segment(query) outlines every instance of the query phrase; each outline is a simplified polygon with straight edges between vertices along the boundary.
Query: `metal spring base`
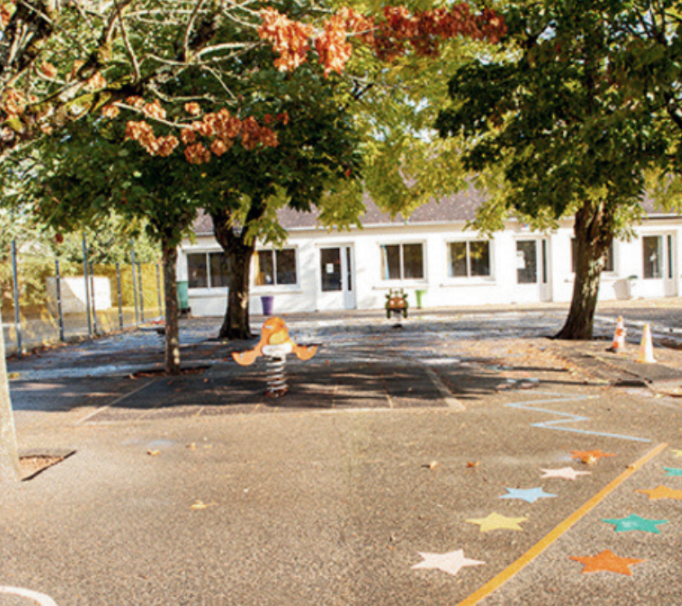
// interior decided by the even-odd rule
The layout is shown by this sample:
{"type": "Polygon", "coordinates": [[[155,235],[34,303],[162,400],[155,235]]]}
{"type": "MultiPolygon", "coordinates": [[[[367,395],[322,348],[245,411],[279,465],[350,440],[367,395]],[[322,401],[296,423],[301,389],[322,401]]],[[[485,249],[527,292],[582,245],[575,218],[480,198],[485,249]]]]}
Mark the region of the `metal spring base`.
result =
{"type": "Polygon", "coordinates": [[[267,381],[266,396],[271,397],[280,397],[286,394],[288,387],[286,383],[285,368],[286,359],[283,357],[278,357],[266,356],[266,373],[267,381]]]}

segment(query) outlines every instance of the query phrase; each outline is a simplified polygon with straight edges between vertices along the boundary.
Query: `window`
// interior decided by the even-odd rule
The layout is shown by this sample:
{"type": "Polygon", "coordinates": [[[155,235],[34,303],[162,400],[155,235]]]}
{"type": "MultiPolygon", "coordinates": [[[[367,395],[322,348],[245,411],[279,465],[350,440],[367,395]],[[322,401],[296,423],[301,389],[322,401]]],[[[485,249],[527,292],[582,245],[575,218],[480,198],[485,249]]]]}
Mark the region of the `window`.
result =
{"type": "MultiPolygon", "coordinates": [[[[604,255],[604,262],[603,271],[608,272],[614,272],[614,260],[613,243],[611,243],[608,248],[604,255]]],[[[571,240],[572,272],[575,273],[577,265],[577,242],[574,236],[571,240]]]]}
{"type": "Polygon", "coordinates": [[[254,285],[259,286],[293,285],[297,283],[296,258],[295,249],[291,248],[290,249],[274,250],[263,250],[256,252],[255,258],[254,285]]]}
{"type": "Polygon", "coordinates": [[[221,252],[213,252],[205,253],[190,253],[187,255],[188,273],[188,283],[189,288],[216,288],[228,286],[227,256],[221,252]]]}
{"type": "Polygon", "coordinates": [[[659,278],[663,278],[663,267],[662,240],[662,236],[649,236],[642,238],[643,260],[643,275],[645,279],[659,278]]]}
{"type": "Polygon", "coordinates": [[[423,250],[422,244],[397,244],[395,245],[381,245],[382,259],[382,279],[387,280],[424,279],[423,250]]]}
{"type": "Polygon", "coordinates": [[[478,277],[491,275],[490,260],[490,245],[489,241],[472,241],[454,242],[449,244],[449,277],[478,277]]]}

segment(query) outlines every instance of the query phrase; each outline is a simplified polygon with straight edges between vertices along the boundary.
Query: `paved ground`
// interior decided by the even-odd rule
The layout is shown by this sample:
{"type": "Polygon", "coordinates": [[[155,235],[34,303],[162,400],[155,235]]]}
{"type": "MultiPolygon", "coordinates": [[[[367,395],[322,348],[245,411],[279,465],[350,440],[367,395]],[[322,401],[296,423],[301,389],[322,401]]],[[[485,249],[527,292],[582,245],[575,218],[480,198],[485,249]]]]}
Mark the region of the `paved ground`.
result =
{"type": "Polygon", "coordinates": [[[161,363],[162,343],[154,331],[138,331],[9,361],[20,446],[26,452],[77,452],[28,482],[2,488],[0,514],[0,605],[31,604],[28,598],[1,592],[10,586],[40,592],[59,605],[277,605],[604,604],[652,604],[679,604],[682,522],[677,501],[682,495],[681,473],[682,435],[678,389],[682,384],[680,299],[600,306],[594,342],[562,343],[544,338],[558,331],[567,310],[558,305],[416,312],[398,329],[376,312],[286,317],[296,341],[323,343],[318,355],[307,363],[291,360],[287,365],[290,392],[285,398],[265,398],[262,360],[247,369],[235,365],[228,354],[236,345],[212,340],[216,321],[194,320],[182,324],[183,361],[196,372],[172,379],[151,374],[161,363]],[[628,559],[631,576],[607,571],[581,573],[589,558],[606,550],[628,559]],[[643,321],[653,323],[658,365],[636,364],[637,346],[643,321]],[[618,314],[625,316],[629,340],[625,354],[606,353],[618,314]],[[612,455],[589,465],[571,457],[571,451],[599,450],[612,455]],[[636,522],[647,530],[621,531],[631,514],[661,523],[636,522]],[[582,473],[572,480],[543,473],[567,467],[582,473]],[[529,564],[512,575],[507,568],[528,554],[529,564]],[[661,485],[673,490],[664,495],[641,492],[661,485]]]}

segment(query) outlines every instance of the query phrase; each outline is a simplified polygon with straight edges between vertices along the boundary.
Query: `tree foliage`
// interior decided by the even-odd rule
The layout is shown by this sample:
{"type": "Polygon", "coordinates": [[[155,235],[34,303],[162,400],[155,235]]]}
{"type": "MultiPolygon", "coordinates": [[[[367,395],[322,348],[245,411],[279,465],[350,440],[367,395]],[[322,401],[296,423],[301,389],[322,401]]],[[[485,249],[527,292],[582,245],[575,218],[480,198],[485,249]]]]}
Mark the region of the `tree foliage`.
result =
{"type": "Polygon", "coordinates": [[[590,338],[603,256],[617,233],[639,214],[648,171],[655,169],[669,150],[670,140],[666,127],[658,120],[650,97],[633,95],[631,87],[620,85],[614,69],[628,38],[622,26],[622,14],[631,3],[612,0],[548,0],[539,3],[513,2],[503,14],[509,30],[501,52],[493,59],[477,60],[458,70],[449,82],[452,105],[442,110],[436,125],[443,135],[458,134],[467,142],[463,160],[467,168],[484,174],[497,171],[504,181],[490,202],[532,217],[539,226],[553,226],[559,218],[575,216],[575,234],[578,247],[578,263],[571,311],[559,336],[567,338],[590,338]]]}

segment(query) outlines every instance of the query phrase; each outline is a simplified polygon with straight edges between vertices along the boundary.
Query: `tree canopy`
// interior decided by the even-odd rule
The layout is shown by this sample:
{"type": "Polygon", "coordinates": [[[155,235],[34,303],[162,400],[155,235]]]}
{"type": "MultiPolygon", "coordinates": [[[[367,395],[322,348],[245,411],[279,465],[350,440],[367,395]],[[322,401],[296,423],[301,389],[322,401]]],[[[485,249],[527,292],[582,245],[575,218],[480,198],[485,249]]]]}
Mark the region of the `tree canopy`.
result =
{"type": "MultiPolygon", "coordinates": [[[[628,43],[628,33],[622,26],[623,12],[633,3],[610,0],[550,0],[540,3],[512,2],[503,13],[509,31],[497,56],[478,59],[458,70],[449,82],[451,105],[441,111],[436,125],[442,135],[460,134],[466,142],[463,159],[466,168],[482,174],[496,173],[503,181],[490,203],[530,216],[537,227],[552,227],[559,218],[574,216],[578,258],[572,305],[566,323],[559,336],[567,338],[590,338],[603,256],[613,240],[639,213],[648,173],[658,167],[671,146],[667,126],[660,121],[650,97],[632,94],[632,87],[620,85],[614,73],[616,59],[628,43]]],[[[501,213],[488,210],[488,216],[500,218],[501,213]]]]}

